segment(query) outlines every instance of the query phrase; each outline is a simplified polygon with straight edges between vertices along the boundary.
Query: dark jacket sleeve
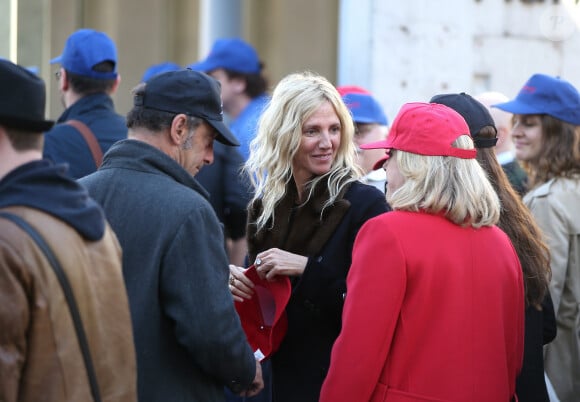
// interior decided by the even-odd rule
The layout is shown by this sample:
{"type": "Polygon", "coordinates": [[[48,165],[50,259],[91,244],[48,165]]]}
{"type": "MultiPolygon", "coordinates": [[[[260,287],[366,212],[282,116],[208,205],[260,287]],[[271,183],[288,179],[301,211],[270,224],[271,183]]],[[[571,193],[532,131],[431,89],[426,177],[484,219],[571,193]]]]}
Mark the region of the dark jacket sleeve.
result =
{"type": "Polygon", "coordinates": [[[236,392],[249,387],[255,376],[256,363],[251,349],[247,342],[227,284],[229,272],[227,259],[223,243],[223,236],[216,217],[209,205],[194,210],[180,227],[163,261],[163,271],[161,275],[161,290],[165,313],[174,321],[176,337],[203,371],[220,380],[227,386],[236,392]]]}
{"type": "Polygon", "coordinates": [[[247,206],[250,198],[250,184],[240,172],[244,161],[240,153],[236,148],[219,143],[214,143],[214,162],[210,165],[206,166],[196,175],[196,179],[210,194],[210,202],[218,217],[224,225],[226,236],[234,240],[244,237],[246,233],[247,206]]]}
{"type": "Polygon", "coordinates": [[[246,233],[247,207],[250,199],[250,183],[246,176],[241,172],[241,168],[244,162],[241,153],[234,147],[230,147],[226,146],[227,150],[224,165],[224,180],[226,181],[224,192],[224,224],[228,231],[228,236],[234,240],[244,237],[246,233]]]}

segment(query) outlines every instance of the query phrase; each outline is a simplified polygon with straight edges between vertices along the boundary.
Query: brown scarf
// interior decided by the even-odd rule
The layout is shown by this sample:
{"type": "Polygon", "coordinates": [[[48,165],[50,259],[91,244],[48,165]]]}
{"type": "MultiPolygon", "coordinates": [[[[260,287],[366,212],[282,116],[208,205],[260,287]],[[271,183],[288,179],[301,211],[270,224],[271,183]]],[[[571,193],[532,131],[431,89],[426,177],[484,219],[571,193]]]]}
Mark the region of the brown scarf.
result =
{"type": "Polygon", "coordinates": [[[275,247],[290,252],[309,257],[320,252],[335,230],[350,207],[351,203],[343,198],[349,186],[347,186],[342,190],[334,204],[326,208],[321,216],[322,208],[329,197],[326,180],[319,182],[314,192],[306,204],[302,205],[296,205],[297,193],[294,180],[290,180],[286,188],[286,193],[275,208],[275,223],[273,228],[269,228],[271,221],[260,231],[256,231],[255,221],[262,208],[260,199],[250,206],[248,217],[248,245],[249,261],[253,262],[258,252],[275,247]]]}

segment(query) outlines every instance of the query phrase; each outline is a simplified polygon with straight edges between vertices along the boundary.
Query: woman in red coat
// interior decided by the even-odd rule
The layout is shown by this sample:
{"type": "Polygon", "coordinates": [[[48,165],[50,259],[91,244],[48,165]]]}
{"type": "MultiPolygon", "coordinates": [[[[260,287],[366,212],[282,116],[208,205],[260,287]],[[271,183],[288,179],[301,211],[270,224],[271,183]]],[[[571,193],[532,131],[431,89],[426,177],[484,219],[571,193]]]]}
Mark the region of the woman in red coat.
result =
{"type": "Polygon", "coordinates": [[[426,401],[509,402],[514,395],[516,377],[522,365],[524,322],[524,291],[522,273],[518,258],[507,236],[495,226],[500,216],[500,205],[496,194],[475,158],[476,154],[466,121],[454,110],[439,104],[411,103],[403,106],[394,122],[387,140],[366,146],[387,149],[390,153],[377,163],[384,164],[387,175],[387,199],[394,211],[369,220],[359,231],[354,245],[352,264],[348,277],[342,331],[333,348],[330,368],[321,392],[321,402],[385,401],[392,402],[426,401]]]}

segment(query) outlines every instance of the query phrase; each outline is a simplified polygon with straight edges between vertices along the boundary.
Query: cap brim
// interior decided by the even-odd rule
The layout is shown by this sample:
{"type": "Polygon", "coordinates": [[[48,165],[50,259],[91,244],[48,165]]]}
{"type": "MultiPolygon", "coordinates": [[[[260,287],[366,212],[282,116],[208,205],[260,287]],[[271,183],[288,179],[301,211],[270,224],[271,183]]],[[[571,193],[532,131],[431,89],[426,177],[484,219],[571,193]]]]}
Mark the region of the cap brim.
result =
{"type": "Polygon", "coordinates": [[[512,101],[506,102],[492,105],[490,106],[510,113],[523,115],[528,114],[541,114],[545,113],[527,104],[521,102],[521,101],[514,100],[512,101]]]}
{"type": "Polygon", "coordinates": [[[50,64],[52,64],[61,63],[62,59],[62,55],[58,56],[50,60],[50,64]]]}
{"type": "Polygon", "coordinates": [[[360,145],[359,147],[362,149],[387,149],[391,148],[387,137],[387,139],[379,141],[360,145]]]}
{"type": "Polygon", "coordinates": [[[4,126],[25,131],[29,131],[35,133],[44,132],[50,130],[54,126],[55,122],[48,120],[30,120],[12,117],[13,116],[4,116],[0,115],[0,125],[4,125],[4,126]]]}
{"type": "Polygon", "coordinates": [[[205,73],[208,72],[215,70],[219,68],[219,66],[216,66],[213,62],[206,60],[200,62],[191,64],[186,67],[194,71],[203,72],[205,73]]]}
{"type": "Polygon", "coordinates": [[[390,153],[388,151],[386,154],[373,165],[373,170],[377,170],[382,168],[384,164],[390,157],[390,153]]]}
{"type": "Polygon", "coordinates": [[[361,144],[359,147],[364,150],[365,149],[385,149],[386,152],[385,156],[378,160],[373,166],[373,171],[381,168],[387,159],[389,159],[390,155],[391,143],[390,145],[388,136],[387,139],[375,142],[365,144],[361,144]]]}
{"type": "Polygon", "coordinates": [[[367,124],[375,123],[375,122],[370,120],[373,120],[365,116],[356,116],[353,112],[352,117],[354,122],[358,124],[358,123],[367,124]]]}
{"type": "Polygon", "coordinates": [[[208,124],[209,124],[218,132],[218,136],[216,138],[217,141],[230,146],[239,146],[240,144],[237,139],[229,129],[222,121],[212,120],[206,120],[208,124]]]}
{"type": "Polygon", "coordinates": [[[382,119],[366,116],[358,116],[354,113],[352,114],[353,120],[354,122],[358,124],[376,124],[386,126],[388,125],[388,122],[382,119]]]}

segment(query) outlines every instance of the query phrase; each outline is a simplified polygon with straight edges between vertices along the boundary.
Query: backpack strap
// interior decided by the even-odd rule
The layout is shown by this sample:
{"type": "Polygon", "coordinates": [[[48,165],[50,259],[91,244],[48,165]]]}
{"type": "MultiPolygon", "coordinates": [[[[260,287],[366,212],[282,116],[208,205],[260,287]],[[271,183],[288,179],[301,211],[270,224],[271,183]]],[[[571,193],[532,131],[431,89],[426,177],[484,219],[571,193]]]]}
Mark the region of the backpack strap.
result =
{"type": "Polygon", "coordinates": [[[90,150],[97,169],[99,168],[102,162],[103,157],[103,153],[101,148],[95,136],[88,126],[84,123],[78,120],[69,120],[63,123],[67,124],[75,128],[82,135],[90,150]]]}
{"type": "Polygon", "coordinates": [[[0,217],[9,220],[18,226],[28,234],[42,251],[49,262],[61,286],[70,311],[83,359],[85,364],[93,401],[97,402],[101,401],[96,374],[91,357],[88,342],[76,301],[67,276],[53,252],[42,236],[25,220],[17,215],[7,212],[0,212],[0,217]]]}

